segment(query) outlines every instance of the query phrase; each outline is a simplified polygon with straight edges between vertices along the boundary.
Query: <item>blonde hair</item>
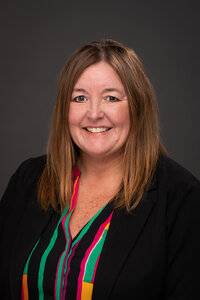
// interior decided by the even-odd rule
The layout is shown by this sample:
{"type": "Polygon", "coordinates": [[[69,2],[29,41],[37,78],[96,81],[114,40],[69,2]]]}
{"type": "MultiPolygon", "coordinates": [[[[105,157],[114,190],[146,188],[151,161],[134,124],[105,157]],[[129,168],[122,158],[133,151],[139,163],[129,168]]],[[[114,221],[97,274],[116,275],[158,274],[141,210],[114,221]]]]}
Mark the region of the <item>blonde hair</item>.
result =
{"type": "Polygon", "coordinates": [[[42,208],[46,210],[51,207],[55,210],[62,211],[71,198],[73,185],[72,170],[79,156],[79,150],[70,137],[68,122],[68,117],[69,107],[73,89],[79,77],[86,68],[101,61],[108,63],[115,71],[121,80],[126,92],[128,98],[131,124],[123,156],[123,180],[119,191],[115,198],[115,207],[126,207],[127,211],[134,209],[139,203],[143,194],[148,187],[153,177],[158,159],[160,154],[168,154],[160,139],[160,133],[158,117],[158,108],[153,88],[145,72],[141,61],[133,50],[116,41],[109,39],[103,39],[98,41],[94,41],[83,46],[74,52],[62,69],[59,80],[57,97],[53,113],[47,146],[47,156],[46,163],[38,182],[38,198],[42,208]]]}

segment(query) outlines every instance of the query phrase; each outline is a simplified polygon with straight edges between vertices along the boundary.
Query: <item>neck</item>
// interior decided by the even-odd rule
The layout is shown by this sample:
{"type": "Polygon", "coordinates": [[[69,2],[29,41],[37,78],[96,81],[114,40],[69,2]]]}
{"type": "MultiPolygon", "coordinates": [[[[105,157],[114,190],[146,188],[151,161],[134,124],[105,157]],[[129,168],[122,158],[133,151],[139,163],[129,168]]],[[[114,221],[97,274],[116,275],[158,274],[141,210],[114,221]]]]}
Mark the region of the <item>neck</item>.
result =
{"type": "Polygon", "coordinates": [[[93,180],[104,181],[111,181],[115,182],[120,183],[122,179],[122,157],[118,156],[110,158],[107,157],[101,158],[90,157],[83,153],[78,162],[78,165],[81,171],[82,176],[88,180],[95,181],[93,180]]]}

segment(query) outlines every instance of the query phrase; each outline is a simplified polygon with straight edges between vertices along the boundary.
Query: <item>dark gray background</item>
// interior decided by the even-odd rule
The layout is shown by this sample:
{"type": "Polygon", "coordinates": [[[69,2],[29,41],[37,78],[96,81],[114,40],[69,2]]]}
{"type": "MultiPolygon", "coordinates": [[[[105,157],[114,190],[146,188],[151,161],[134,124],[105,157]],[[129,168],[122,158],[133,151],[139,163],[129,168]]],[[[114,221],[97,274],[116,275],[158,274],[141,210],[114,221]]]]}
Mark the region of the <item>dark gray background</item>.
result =
{"type": "Polygon", "coordinates": [[[87,42],[104,37],[116,39],[135,49],[144,62],[148,74],[156,90],[160,112],[160,122],[163,141],[167,148],[171,157],[191,171],[196,177],[200,178],[200,167],[199,158],[200,146],[199,123],[199,70],[200,34],[199,1],[118,1],[114,0],[105,2],[99,1],[41,1],[2,1],[0,8],[0,41],[1,45],[0,66],[0,88],[1,148],[0,163],[1,167],[0,192],[4,191],[9,178],[22,160],[45,153],[50,118],[55,100],[57,79],[59,72],[65,61],[76,48],[87,42]]]}

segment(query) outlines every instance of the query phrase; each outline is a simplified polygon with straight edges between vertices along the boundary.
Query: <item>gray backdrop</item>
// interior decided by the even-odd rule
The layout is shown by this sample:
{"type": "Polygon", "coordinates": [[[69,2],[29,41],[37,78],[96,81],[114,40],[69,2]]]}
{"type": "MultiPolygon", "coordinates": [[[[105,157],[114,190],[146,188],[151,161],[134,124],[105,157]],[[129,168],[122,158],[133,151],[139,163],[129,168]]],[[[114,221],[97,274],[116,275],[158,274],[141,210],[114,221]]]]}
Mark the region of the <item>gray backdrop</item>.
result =
{"type": "Polygon", "coordinates": [[[118,1],[114,0],[105,2],[101,1],[19,1],[1,2],[0,11],[0,53],[0,117],[1,123],[0,190],[2,194],[11,175],[22,160],[45,153],[50,118],[56,95],[56,85],[58,74],[65,61],[76,48],[87,42],[104,37],[116,39],[135,49],[144,62],[149,75],[156,91],[160,110],[160,119],[162,138],[169,152],[170,156],[188,169],[200,179],[199,155],[200,147],[199,122],[199,62],[200,40],[199,1],[149,1],[145,0],[131,1],[118,1]]]}

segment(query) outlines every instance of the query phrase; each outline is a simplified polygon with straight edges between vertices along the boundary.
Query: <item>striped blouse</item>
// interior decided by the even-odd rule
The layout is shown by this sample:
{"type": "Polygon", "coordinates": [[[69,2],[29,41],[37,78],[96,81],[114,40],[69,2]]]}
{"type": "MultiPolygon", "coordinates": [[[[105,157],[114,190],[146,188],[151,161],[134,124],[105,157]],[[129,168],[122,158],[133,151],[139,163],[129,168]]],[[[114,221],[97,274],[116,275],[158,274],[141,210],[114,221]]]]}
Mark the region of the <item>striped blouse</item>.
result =
{"type": "Polygon", "coordinates": [[[69,225],[70,219],[73,213],[76,203],[78,191],[80,175],[80,170],[76,167],[73,171],[74,179],[73,194],[70,202],[70,206],[66,207],[61,216],[53,215],[51,220],[32,250],[26,262],[22,278],[22,283],[21,300],[28,300],[34,299],[44,300],[48,299],[63,300],[88,300],[92,299],[93,286],[100,256],[113,214],[113,206],[111,201],[100,209],[79,232],[72,240],[69,225]]]}

